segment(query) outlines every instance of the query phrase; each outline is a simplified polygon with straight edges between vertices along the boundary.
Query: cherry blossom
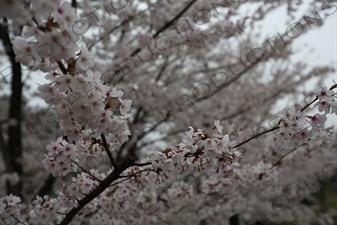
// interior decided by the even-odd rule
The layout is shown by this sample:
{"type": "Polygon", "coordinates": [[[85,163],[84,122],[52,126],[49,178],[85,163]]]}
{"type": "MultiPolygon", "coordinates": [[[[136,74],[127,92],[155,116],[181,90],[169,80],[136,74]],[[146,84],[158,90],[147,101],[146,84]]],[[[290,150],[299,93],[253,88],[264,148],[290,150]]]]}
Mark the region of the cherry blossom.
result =
{"type": "Polygon", "coordinates": [[[218,120],[214,122],[214,124],[219,133],[223,133],[222,132],[223,127],[220,125],[220,121],[218,120]]]}
{"type": "MultiPolygon", "coordinates": [[[[29,68],[34,76],[43,76],[48,80],[38,86],[37,93],[49,108],[36,117],[46,130],[33,134],[23,125],[25,153],[16,159],[24,169],[21,174],[6,165],[15,160],[0,164],[0,176],[2,193],[0,201],[0,221],[9,215],[18,224],[140,224],[239,224],[239,219],[245,219],[247,224],[290,222],[301,224],[322,223],[331,224],[336,211],[322,211],[314,195],[323,183],[332,179],[335,166],[336,131],[327,125],[328,114],[337,114],[336,85],[319,87],[323,84],[319,81],[310,102],[303,105],[296,97],[311,94],[301,87],[314,78],[322,78],[335,70],[327,66],[314,66],[305,71],[307,64],[294,64],[283,71],[280,66],[292,56],[294,39],[271,38],[266,46],[258,42],[260,30],[245,32],[248,27],[255,27],[260,20],[282,5],[286,5],[290,14],[299,9],[300,4],[295,6],[290,1],[266,2],[251,14],[240,15],[241,6],[249,2],[212,4],[205,1],[141,1],[141,5],[131,1],[99,2],[95,1],[5,1],[0,3],[1,27],[9,26],[11,46],[14,53],[9,55],[25,68],[29,68]],[[288,96],[293,102],[278,113],[274,102],[288,96]],[[253,64],[252,57],[258,58],[250,46],[261,46],[253,49],[262,51],[263,61],[253,64]],[[317,189],[310,183],[312,178],[319,180],[317,189]],[[81,33],[86,26],[80,27],[79,23],[88,25],[88,30],[81,33]],[[15,190],[8,195],[8,186],[15,190]],[[281,199],[289,201],[288,207],[281,199]]],[[[19,118],[0,119],[1,131],[19,124],[19,118]]],[[[28,122],[34,117],[24,113],[21,123],[28,122]]],[[[1,134],[1,142],[12,137],[1,134]]],[[[307,29],[303,32],[310,32],[316,29],[307,29]]],[[[323,12],[328,7],[321,5],[323,12]]]]}
{"type": "Polygon", "coordinates": [[[313,129],[316,129],[324,127],[324,125],[327,120],[327,119],[326,115],[316,114],[313,116],[306,116],[310,119],[310,123],[313,129]]]}
{"type": "Polygon", "coordinates": [[[92,60],[94,57],[94,55],[90,54],[89,53],[88,49],[84,47],[81,47],[81,48],[78,59],[77,58],[76,63],[81,69],[86,70],[94,65],[94,62],[92,60]]]}

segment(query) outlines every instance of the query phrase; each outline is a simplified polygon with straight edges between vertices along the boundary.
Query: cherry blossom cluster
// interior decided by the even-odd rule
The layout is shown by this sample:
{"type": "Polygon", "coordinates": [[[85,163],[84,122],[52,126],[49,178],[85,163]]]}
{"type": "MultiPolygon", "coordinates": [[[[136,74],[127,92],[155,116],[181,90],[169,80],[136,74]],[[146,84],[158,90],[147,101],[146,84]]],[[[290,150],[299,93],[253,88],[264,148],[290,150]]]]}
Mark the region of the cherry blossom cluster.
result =
{"type": "Polygon", "coordinates": [[[16,36],[12,41],[17,62],[18,60],[24,65],[30,67],[33,71],[40,70],[44,72],[48,72],[53,69],[57,69],[57,61],[64,59],[69,59],[75,56],[73,52],[78,52],[80,67],[87,68],[91,65],[89,60],[92,56],[86,56],[87,51],[84,47],[80,48],[78,44],[79,37],[73,28],[75,23],[81,19],[75,12],[75,10],[69,3],[65,2],[60,3],[58,0],[55,1],[32,1],[31,8],[31,14],[34,19],[34,23],[29,26],[24,26],[22,36],[16,36]],[[83,60],[88,59],[88,63],[83,66],[83,60]]]}
{"type": "Polygon", "coordinates": [[[75,145],[67,143],[67,142],[60,137],[59,137],[56,142],[52,142],[52,144],[51,145],[47,145],[46,149],[48,150],[48,155],[45,155],[46,158],[42,161],[43,165],[45,166],[46,170],[51,172],[55,177],[62,176],[64,176],[70,172],[75,172],[77,171],[77,167],[73,163],[73,162],[77,162],[79,161],[78,157],[78,153],[75,145]]]}
{"type": "Polygon", "coordinates": [[[269,137],[274,146],[283,146],[287,145],[292,146],[298,146],[309,141],[313,137],[314,133],[318,132],[322,129],[324,129],[325,123],[327,119],[326,115],[335,113],[337,116],[337,102],[336,104],[337,93],[333,89],[333,87],[329,89],[325,86],[320,90],[316,92],[316,98],[314,101],[318,100],[314,105],[314,107],[318,107],[319,112],[323,112],[323,114],[316,113],[312,116],[303,114],[305,108],[296,110],[296,108],[294,107],[284,110],[284,117],[280,120],[275,134],[269,137]]]}
{"type": "Polygon", "coordinates": [[[321,117],[327,114],[331,114],[333,113],[337,115],[337,93],[333,89],[329,89],[325,86],[320,90],[316,92],[316,97],[318,98],[318,102],[313,106],[318,106],[318,110],[324,114],[320,117],[309,117],[312,121],[312,126],[315,127],[324,125],[324,123],[325,119],[321,117]]]}
{"type": "MultiPolygon", "coordinates": [[[[150,199],[152,204],[156,203],[155,199],[160,199],[164,203],[168,201],[166,197],[155,194],[149,197],[147,193],[155,193],[155,190],[145,190],[144,187],[156,188],[171,185],[169,189],[170,196],[180,196],[179,201],[170,202],[169,214],[181,207],[180,202],[182,197],[185,201],[192,203],[185,207],[186,213],[197,210],[205,203],[200,199],[209,199],[208,193],[216,193],[223,198],[228,199],[226,204],[221,208],[216,209],[207,205],[199,215],[191,214],[196,221],[200,221],[204,218],[213,218],[213,222],[217,223],[217,214],[226,209],[236,213],[247,209],[247,204],[251,205],[255,201],[250,202],[237,194],[248,194],[252,189],[261,191],[265,189],[266,185],[277,181],[279,175],[276,169],[269,163],[260,162],[254,166],[246,165],[241,168],[237,166],[241,153],[236,150],[236,143],[230,140],[228,135],[222,135],[222,126],[216,120],[212,129],[206,132],[192,127],[186,134],[185,142],[158,152],[149,153],[149,157],[144,158],[141,163],[152,162],[144,167],[130,167],[121,174],[120,179],[111,184],[98,198],[86,205],[78,216],[73,220],[78,222],[84,220],[86,215],[95,214],[91,221],[101,221],[103,225],[123,221],[126,213],[129,220],[134,222],[138,220],[127,213],[137,209],[139,204],[143,204],[144,199],[150,199]],[[177,183],[176,180],[187,176],[193,172],[205,178],[204,172],[212,172],[208,179],[202,179],[200,184],[203,189],[191,189],[187,183],[181,181],[177,183]],[[213,166],[214,159],[219,162],[218,166],[213,166]],[[115,216],[107,216],[113,212],[115,216]],[[215,174],[218,174],[220,178],[216,178],[215,174]],[[212,131],[218,131],[214,135],[212,131]],[[232,208],[227,208],[232,205],[232,208]]],[[[47,196],[43,198],[37,197],[29,214],[23,217],[16,211],[10,214],[17,213],[20,219],[25,218],[33,224],[37,224],[41,221],[47,224],[62,220],[62,214],[66,214],[71,207],[76,207],[77,200],[88,194],[106,177],[103,175],[92,169],[89,173],[82,173],[72,178],[72,183],[60,190],[57,198],[52,199],[47,196]]],[[[152,216],[143,216],[143,222],[147,220],[149,224],[154,224],[159,221],[175,221],[175,219],[166,217],[162,209],[160,214],[156,214],[152,216]]],[[[56,142],[46,147],[51,153],[56,155],[63,151],[63,146],[68,144],[60,138],[56,142]]],[[[16,199],[16,204],[20,202],[20,199],[16,199]]],[[[160,208],[166,206],[159,203],[160,208]]],[[[176,218],[178,222],[182,218],[176,218]]],[[[8,208],[3,208],[8,212],[8,208]]]]}
{"type": "MultiPolygon", "coordinates": [[[[181,88],[181,80],[185,80],[187,85],[201,82],[209,72],[219,71],[224,64],[223,52],[233,59],[237,54],[224,42],[236,34],[243,34],[244,23],[231,21],[237,6],[232,6],[226,17],[226,27],[221,19],[212,18],[211,24],[199,30],[197,24],[207,19],[207,13],[193,27],[187,22],[195,18],[196,13],[209,12],[204,6],[204,2],[191,0],[188,7],[185,2],[174,4],[157,1],[140,1],[149,7],[147,12],[140,12],[137,5],[127,1],[128,8],[112,12],[111,8],[115,9],[112,0],[108,12],[106,3],[93,10],[100,1],[77,1],[80,6],[76,10],[69,3],[58,0],[48,1],[33,0],[29,1],[0,1],[0,15],[15,19],[18,9],[24,12],[17,17],[28,21],[23,27],[22,37],[15,36],[12,42],[17,61],[35,71],[45,72],[48,83],[38,86],[39,94],[49,106],[53,116],[58,122],[63,135],[46,147],[47,153],[41,164],[55,177],[67,178],[55,196],[34,196],[34,201],[23,202],[21,198],[11,195],[0,198],[0,219],[9,215],[21,224],[60,224],[73,210],[80,209],[66,224],[136,224],[141,220],[141,224],[202,224],[228,224],[230,216],[242,214],[253,222],[262,221],[256,211],[265,213],[267,217],[275,213],[274,206],[283,207],[277,200],[294,185],[294,181],[305,179],[307,175],[332,158],[333,138],[327,139],[334,134],[323,131],[328,114],[337,114],[336,93],[333,89],[325,87],[315,93],[317,97],[312,103],[322,114],[304,115],[305,108],[285,110],[284,116],[271,131],[276,132],[258,147],[251,142],[244,157],[238,148],[262,134],[248,136],[251,130],[240,131],[233,125],[229,132],[216,120],[209,131],[197,127],[210,127],[209,122],[225,112],[234,113],[232,117],[245,113],[252,125],[260,124],[264,113],[269,113],[271,104],[265,99],[260,106],[256,100],[260,97],[259,88],[265,93],[271,91],[287,92],[287,89],[277,89],[274,83],[258,83],[260,71],[252,71],[251,76],[240,81],[241,74],[230,80],[235,83],[227,89],[215,85],[218,89],[230,94],[212,95],[212,101],[201,101],[208,97],[198,99],[198,106],[192,106],[188,109],[195,117],[191,116],[175,101],[182,113],[176,116],[175,126],[184,128],[193,123],[182,142],[174,140],[174,144],[160,151],[153,147],[137,160],[121,159],[115,156],[126,149],[122,145],[130,139],[132,123],[143,119],[156,108],[154,101],[160,98],[167,103],[176,95],[186,91],[186,87],[181,88]],[[99,24],[99,33],[88,39],[77,36],[81,28],[76,25],[80,16],[91,13],[90,25],[99,24]],[[110,161],[105,172],[83,167],[83,160],[97,153],[108,154],[110,161]],[[112,69],[125,75],[119,78],[119,88],[102,83],[103,72],[112,69]],[[150,45],[156,45],[159,39],[169,41],[169,47],[152,52],[150,45]],[[141,60],[139,54],[146,45],[152,54],[148,60],[141,60]],[[138,99],[132,105],[139,110],[133,121],[129,121],[132,102],[128,99],[138,99]],[[297,147],[284,155],[274,151],[276,147],[297,147]],[[162,32],[177,32],[180,37],[171,45],[170,36],[162,32]],[[129,58],[117,65],[114,57],[125,58],[136,55],[141,63],[129,58]],[[186,22],[183,26],[172,16],[179,10],[186,8],[177,18],[186,22]],[[126,61],[135,63],[127,73],[121,66],[126,61]],[[304,170],[304,160],[312,159],[304,170]],[[134,21],[139,12],[142,20],[134,21]],[[162,20],[152,16],[162,14],[162,20]],[[254,103],[246,109],[247,102],[254,103]],[[260,199],[267,199],[268,205],[260,199]],[[213,51],[220,46],[221,51],[213,51]],[[250,116],[257,113],[262,116],[250,116]],[[166,10],[167,5],[173,10],[166,10]]],[[[299,203],[297,192],[291,194],[292,208],[285,212],[291,220],[303,220],[305,225],[311,222],[305,215],[316,215],[311,207],[299,203]]],[[[286,78],[294,76],[284,71],[282,80],[296,91],[297,84],[286,78]]],[[[2,178],[15,184],[20,178],[15,174],[5,174],[2,178]]],[[[312,190],[300,191],[301,196],[309,198],[312,190]]],[[[280,58],[289,56],[288,50],[280,54],[280,58]]],[[[281,215],[275,215],[274,221],[282,221],[281,215]]],[[[218,13],[227,11],[228,7],[220,8],[218,13]]],[[[258,11],[262,19],[264,15],[261,7],[258,11]]],[[[240,46],[254,45],[253,41],[240,46]]],[[[302,76],[300,82],[309,78],[302,76]]]]}
{"type": "Polygon", "coordinates": [[[60,117],[61,121],[61,128],[65,135],[68,136],[69,141],[76,140],[81,137],[86,137],[88,134],[82,131],[82,127],[87,126],[99,135],[104,131],[108,133],[114,133],[119,134],[123,133],[125,127],[124,124],[125,119],[130,116],[126,113],[130,110],[131,104],[131,100],[122,100],[121,98],[124,93],[119,90],[104,85],[99,82],[100,74],[97,72],[93,73],[88,69],[86,76],[77,73],[75,76],[58,74],[57,72],[52,73],[52,83],[39,86],[38,89],[45,100],[48,104],[53,104],[55,109],[60,117]]]}
{"type": "Polygon", "coordinates": [[[46,195],[43,198],[39,196],[35,196],[37,197],[32,201],[33,207],[29,212],[27,216],[27,220],[28,220],[30,224],[38,225],[39,224],[47,224],[54,220],[56,218],[61,216],[56,214],[61,212],[62,208],[59,203],[58,199],[52,198],[46,195]]]}
{"type": "Polygon", "coordinates": [[[76,199],[80,199],[91,192],[99,183],[105,176],[104,174],[100,174],[96,171],[92,169],[91,169],[89,174],[82,172],[81,174],[77,174],[77,177],[72,177],[72,182],[70,185],[66,186],[64,185],[62,189],[58,192],[60,200],[63,203],[67,203],[76,204],[76,199]]]}
{"type": "MultiPolygon", "coordinates": [[[[95,135],[100,135],[104,132],[109,143],[109,147],[119,146],[128,140],[128,135],[130,135],[125,122],[129,116],[128,112],[131,106],[131,100],[122,100],[123,92],[114,88],[106,86],[101,83],[101,73],[87,70],[94,65],[93,56],[84,45],[79,47],[79,37],[74,26],[80,19],[74,8],[67,2],[56,1],[33,1],[25,7],[29,7],[28,13],[34,18],[32,24],[23,27],[22,37],[15,36],[12,42],[16,56],[16,60],[29,67],[33,70],[39,70],[50,73],[45,76],[52,83],[42,85],[38,87],[41,96],[51,108],[54,112],[55,117],[60,121],[60,127],[68,142],[78,141],[82,142],[75,147],[83,150],[83,146],[96,149],[99,145],[94,136],[89,137],[93,131],[95,135]],[[82,70],[82,73],[77,72],[76,70],[82,70]]],[[[55,159],[48,159],[44,164],[50,169],[54,167],[55,159]]],[[[9,3],[8,8],[24,7],[24,3],[18,1],[18,5],[9,3]]],[[[77,157],[73,155],[67,155],[69,160],[73,160],[77,157]]],[[[63,159],[58,152],[58,160],[63,159]]],[[[62,170],[70,172],[65,167],[62,170]]],[[[49,152],[49,156],[55,156],[49,152]]],[[[53,175],[57,173],[53,170],[53,175]]],[[[54,168],[57,170],[61,168],[54,168]]]]}
{"type": "Polygon", "coordinates": [[[103,85],[98,81],[100,73],[92,73],[89,69],[86,75],[76,74],[75,76],[58,74],[56,71],[46,76],[53,81],[52,83],[39,86],[38,89],[43,98],[52,108],[60,123],[60,127],[63,135],[67,137],[66,141],[61,138],[47,147],[48,155],[43,163],[48,171],[52,172],[54,176],[62,176],[72,171],[76,171],[76,166],[71,162],[78,162],[80,156],[91,155],[95,153],[104,151],[102,140],[98,137],[103,133],[106,134],[108,147],[112,150],[116,147],[121,145],[128,140],[128,135],[131,134],[126,124],[126,119],[130,116],[128,112],[131,106],[131,100],[124,100],[121,98],[124,93],[119,90],[103,85]],[[75,141],[75,145],[67,143],[67,141],[72,142],[75,141]]]}
{"type": "Polygon", "coordinates": [[[208,132],[203,132],[202,130],[191,127],[189,131],[186,134],[186,142],[166,149],[158,152],[149,152],[149,157],[147,160],[152,163],[152,169],[160,175],[156,180],[155,184],[160,185],[164,185],[180,176],[181,177],[186,176],[197,168],[197,171],[202,171],[209,170],[214,172],[214,174],[224,177],[231,175],[235,166],[239,166],[238,161],[242,154],[234,148],[236,142],[230,141],[230,140],[228,135],[221,135],[222,131],[222,127],[219,123],[219,121],[214,121],[215,126],[208,132]],[[211,130],[217,130],[218,134],[211,134],[211,130]]]}
{"type": "Polygon", "coordinates": [[[0,222],[1,220],[2,219],[7,218],[11,216],[17,218],[19,218],[21,215],[21,211],[18,205],[21,201],[21,198],[16,196],[13,196],[11,193],[10,195],[0,198],[0,222]]]}

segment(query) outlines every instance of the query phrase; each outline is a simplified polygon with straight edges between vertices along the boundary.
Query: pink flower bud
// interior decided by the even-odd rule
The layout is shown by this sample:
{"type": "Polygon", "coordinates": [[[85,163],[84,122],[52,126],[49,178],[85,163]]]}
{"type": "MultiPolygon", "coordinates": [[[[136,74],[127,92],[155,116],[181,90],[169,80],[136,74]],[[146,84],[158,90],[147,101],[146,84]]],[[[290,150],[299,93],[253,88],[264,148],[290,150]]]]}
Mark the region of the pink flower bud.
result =
{"type": "Polygon", "coordinates": [[[76,75],[76,79],[81,83],[85,83],[86,81],[84,75],[79,73],[79,74],[76,75]]]}

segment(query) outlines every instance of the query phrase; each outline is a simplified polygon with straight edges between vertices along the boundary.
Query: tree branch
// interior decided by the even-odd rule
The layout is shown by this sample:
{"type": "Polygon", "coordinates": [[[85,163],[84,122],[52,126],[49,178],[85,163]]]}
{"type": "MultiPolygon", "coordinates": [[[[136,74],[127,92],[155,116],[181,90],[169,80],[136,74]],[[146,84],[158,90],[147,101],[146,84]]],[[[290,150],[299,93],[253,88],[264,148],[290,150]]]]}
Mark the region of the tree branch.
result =
{"type": "Polygon", "coordinates": [[[233,216],[229,218],[229,221],[230,225],[239,225],[240,223],[239,219],[239,215],[237,214],[233,215],[233,216]]]}
{"type": "Polygon", "coordinates": [[[57,63],[63,74],[66,75],[68,73],[66,68],[64,66],[61,61],[57,61],[57,63]]]}
{"type": "MultiPolygon", "coordinates": [[[[15,55],[8,31],[8,27],[0,25],[0,37],[6,50],[8,56],[12,67],[11,94],[10,99],[9,116],[8,137],[7,150],[6,154],[8,157],[10,167],[7,168],[7,172],[11,173],[15,172],[21,178],[23,173],[21,161],[22,159],[22,149],[21,126],[21,116],[22,84],[22,79],[21,66],[20,62],[16,62],[15,55]]],[[[21,189],[22,191],[22,179],[15,185],[9,185],[10,190],[7,191],[22,198],[21,189]]]]}
{"type": "Polygon", "coordinates": [[[111,183],[119,178],[119,176],[124,170],[130,166],[131,162],[127,160],[125,160],[117,169],[117,167],[103,180],[102,181],[91,193],[85,196],[85,197],[78,201],[78,206],[73,207],[67,214],[64,219],[63,219],[59,225],[68,225],[72,220],[84,206],[90,202],[102,193],[107,188],[108,188],[111,183]]]}
{"type": "Polygon", "coordinates": [[[93,178],[93,179],[98,181],[99,182],[103,182],[101,180],[93,175],[82,167],[77,163],[75,161],[71,161],[77,165],[75,166],[77,166],[84,172],[93,178]]]}
{"type": "Polygon", "coordinates": [[[130,21],[138,15],[142,14],[141,13],[141,12],[136,15],[134,16],[131,16],[127,19],[123,21],[120,25],[116,26],[108,31],[107,33],[101,36],[98,40],[91,44],[88,48],[88,50],[91,50],[98,42],[102,41],[107,34],[111,34],[113,32],[117,29],[121,27],[126,24],[126,23],[130,21]]]}
{"type": "Polygon", "coordinates": [[[106,139],[104,134],[101,134],[101,137],[103,142],[103,146],[114,168],[117,168],[118,166],[115,160],[112,155],[111,151],[109,149],[106,139]]]}
{"type": "Polygon", "coordinates": [[[169,57],[166,57],[162,67],[161,68],[157,76],[156,81],[157,83],[159,81],[165,69],[168,64],[167,63],[169,57]]]}
{"type": "MultiPolygon", "coordinates": [[[[234,148],[238,147],[248,142],[253,139],[262,135],[266,133],[268,133],[275,130],[279,128],[279,123],[278,125],[270,129],[263,132],[259,133],[248,139],[240,143],[235,145],[234,148]]],[[[309,103],[300,110],[300,112],[302,112],[312,104],[319,99],[318,98],[317,96],[313,101],[309,103]]],[[[337,88],[337,85],[334,85],[330,87],[330,90],[334,90],[332,89],[337,88]]],[[[282,119],[278,122],[280,123],[282,119]]],[[[292,151],[288,153],[288,154],[292,152],[292,151]]],[[[296,150],[295,148],[293,151],[296,150]]],[[[280,162],[281,161],[277,162],[280,163],[280,162]]]]}
{"type": "MultiPolygon", "coordinates": [[[[157,31],[156,32],[152,37],[154,39],[163,31],[173,24],[176,20],[184,14],[197,0],[192,0],[187,6],[172,19],[166,23],[157,31]]],[[[131,53],[130,57],[132,57],[134,56],[141,51],[141,48],[137,48],[131,53]]],[[[114,71],[117,73],[118,73],[121,71],[119,70],[114,71]]],[[[120,80],[124,77],[123,75],[120,80]]]]}
{"type": "Polygon", "coordinates": [[[150,162],[145,162],[147,163],[132,163],[131,166],[137,166],[141,167],[144,166],[153,164],[150,162]]]}
{"type": "MultiPolygon", "coordinates": [[[[299,148],[297,147],[295,148],[294,148],[290,151],[284,155],[282,156],[281,157],[275,164],[273,164],[271,168],[272,168],[281,164],[282,160],[287,156],[299,148]]],[[[300,145],[299,147],[301,147],[300,145]]]]}
{"type": "Polygon", "coordinates": [[[148,168],[146,168],[146,169],[138,171],[134,173],[129,175],[123,175],[118,177],[121,178],[128,178],[133,177],[140,173],[145,172],[149,172],[154,171],[154,169],[148,168]]]}
{"type": "Polygon", "coordinates": [[[227,82],[226,82],[218,87],[217,88],[216,90],[212,92],[204,98],[200,98],[196,100],[196,102],[200,102],[210,98],[214,95],[221,91],[226,87],[227,87],[238,79],[245,74],[250,70],[256,66],[258,64],[252,64],[247,67],[240,73],[237,75],[232,79],[227,82]]]}
{"type": "Polygon", "coordinates": [[[253,139],[254,139],[262,135],[273,131],[279,128],[278,124],[277,126],[274,127],[270,129],[263,132],[259,133],[244,141],[240,143],[235,145],[234,148],[236,148],[252,140],[253,139]]]}
{"type": "Polygon", "coordinates": [[[162,27],[157,31],[153,37],[154,38],[156,38],[159,34],[170,26],[186,12],[197,0],[192,0],[189,4],[184,7],[183,10],[178,13],[174,18],[169,21],[162,27]]]}
{"type": "Polygon", "coordinates": [[[76,0],[72,0],[71,2],[71,6],[75,8],[77,8],[77,1],[76,0]]]}

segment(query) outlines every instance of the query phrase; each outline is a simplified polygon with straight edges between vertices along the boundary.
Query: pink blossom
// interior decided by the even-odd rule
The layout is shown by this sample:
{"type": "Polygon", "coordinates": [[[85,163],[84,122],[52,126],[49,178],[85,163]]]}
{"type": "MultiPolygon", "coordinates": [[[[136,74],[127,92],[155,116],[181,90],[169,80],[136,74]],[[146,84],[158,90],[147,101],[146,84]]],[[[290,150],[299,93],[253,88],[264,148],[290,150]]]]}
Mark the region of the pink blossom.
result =
{"type": "Polygon", "coordinates": [[[326,115],[322,114],[324,115],[318,114],[313,115],[315,116],[306,116],[310,119],[310,123],[313,128],[314,129],[323,128],[325,123],[327,120],[327,119],[326,115]]]}

